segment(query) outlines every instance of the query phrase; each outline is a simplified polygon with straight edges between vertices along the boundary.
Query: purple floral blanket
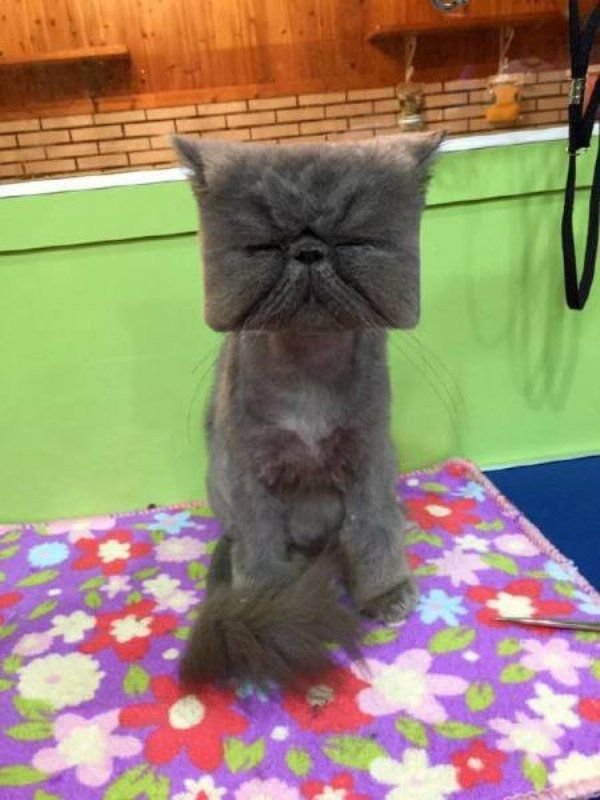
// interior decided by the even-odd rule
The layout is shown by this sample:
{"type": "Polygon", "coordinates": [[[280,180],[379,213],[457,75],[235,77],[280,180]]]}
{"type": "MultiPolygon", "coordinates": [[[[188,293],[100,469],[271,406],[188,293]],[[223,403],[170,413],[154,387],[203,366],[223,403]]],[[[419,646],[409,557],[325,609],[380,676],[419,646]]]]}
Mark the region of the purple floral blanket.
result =
{"type": "Polygon", "coordinates": [[[326,800],[472,800],[589,798],[600,791],[600,635],[524,628],[497,622],[497,613],[591,618],[600,614],[600,598],[564,558],[469,464],[453,460],[439,469],[404,476],[398,485],[411,519],[408,537],[411,565],[419,578],[421,595],[416,613],[400,627],[364,626],[364,661],[351,663],[340,654],[338,667],[295,694],[257,691],[249,685],[228,691],[206,688],[193,695],[182,693],[175,679],[176,665],[202,590],[218,527],[201,507],[155,509],[98,518],[0,527],[0,799],[5,800],[326,800]]]}

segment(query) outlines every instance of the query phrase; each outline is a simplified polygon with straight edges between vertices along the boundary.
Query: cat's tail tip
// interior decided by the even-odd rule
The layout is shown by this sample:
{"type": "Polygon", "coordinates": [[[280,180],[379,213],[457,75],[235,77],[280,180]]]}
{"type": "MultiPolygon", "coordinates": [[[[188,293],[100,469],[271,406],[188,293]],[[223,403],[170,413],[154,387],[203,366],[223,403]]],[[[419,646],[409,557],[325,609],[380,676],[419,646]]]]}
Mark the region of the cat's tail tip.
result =
{"type": "Polygon", "coordinates": [[[358,655],[359,617],[342,606],[330,565],[325,558],[316,562],[293,583],[277,588],[256,587],[236,588],[226,585],[215,588],[201,606],[179,669],[179,677],[184,686],[232,680],[265,686],[275,683],[292,687],[303,677],[325,671],[332,663],[329,643],[336,642],[353,655],[358,655]]]}

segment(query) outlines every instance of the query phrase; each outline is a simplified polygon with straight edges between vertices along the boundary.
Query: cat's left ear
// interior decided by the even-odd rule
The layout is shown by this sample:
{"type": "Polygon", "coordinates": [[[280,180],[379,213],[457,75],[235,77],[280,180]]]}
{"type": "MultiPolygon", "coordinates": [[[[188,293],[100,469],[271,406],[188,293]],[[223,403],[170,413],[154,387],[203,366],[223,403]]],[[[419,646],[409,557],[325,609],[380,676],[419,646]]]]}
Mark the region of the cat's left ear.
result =
{"type": "Polygon", "coordinates": [[[426,170],[434,158],[441,144],[445,138],[445,132],[436,130],[423,133],[402,133],[386,136],[382,136],[372,140],[376,147],[394,157],[406,163],[411,169],[420,168],[426,170]]]}
{"type": "Polygon", "coordinates": [[[182,167],[187,171],[193,187],[197,192],[202,193],[209,189],[212,181],[217,173],[228,161],[239,146],[234,144],[213,140],[196,139],[191,137],[173,136],[172,141],[182,167]]]}

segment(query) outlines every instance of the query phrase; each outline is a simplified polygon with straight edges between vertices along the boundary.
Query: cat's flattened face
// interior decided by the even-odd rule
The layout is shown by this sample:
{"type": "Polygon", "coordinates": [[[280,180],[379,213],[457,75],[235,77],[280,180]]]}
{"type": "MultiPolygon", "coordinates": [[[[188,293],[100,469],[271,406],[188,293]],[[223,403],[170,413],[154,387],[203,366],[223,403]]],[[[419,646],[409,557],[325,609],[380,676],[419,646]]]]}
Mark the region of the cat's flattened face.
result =
{"type": "Polygon", "coordinates": [[[439,143],[439,137],[401,135],[358,144],[314,146],[245,146],[180,139],[175,144],[185,165],[192,171],[192,181],[200,206],[203,243],[207,323],[217,330],[332,330],[370,327],[413,328],[419,317],[419,227],[428,162],[439,143]]]}

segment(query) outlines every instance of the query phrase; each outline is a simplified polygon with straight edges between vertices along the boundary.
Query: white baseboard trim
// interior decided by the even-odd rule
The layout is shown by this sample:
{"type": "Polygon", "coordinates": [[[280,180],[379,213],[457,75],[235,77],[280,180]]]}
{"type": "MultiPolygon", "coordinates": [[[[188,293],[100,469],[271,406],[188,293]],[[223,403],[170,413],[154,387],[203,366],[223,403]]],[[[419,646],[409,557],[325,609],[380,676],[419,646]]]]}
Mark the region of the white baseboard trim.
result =
{"type": "MultiPolygon", "coordinates": [[[[186,175],[183,169],[177,168],[157,169],[124,172],[16,182],[0,185],[0,198],[21,197],[56,193],[152,184],[185,180],[186,175]]],[[[446,140],[441,147],[441,152],[447,153],[554,141],[567,139],[568,131],[566,125],[539,129],[526,129],[457,137],[446,140]]]]}

